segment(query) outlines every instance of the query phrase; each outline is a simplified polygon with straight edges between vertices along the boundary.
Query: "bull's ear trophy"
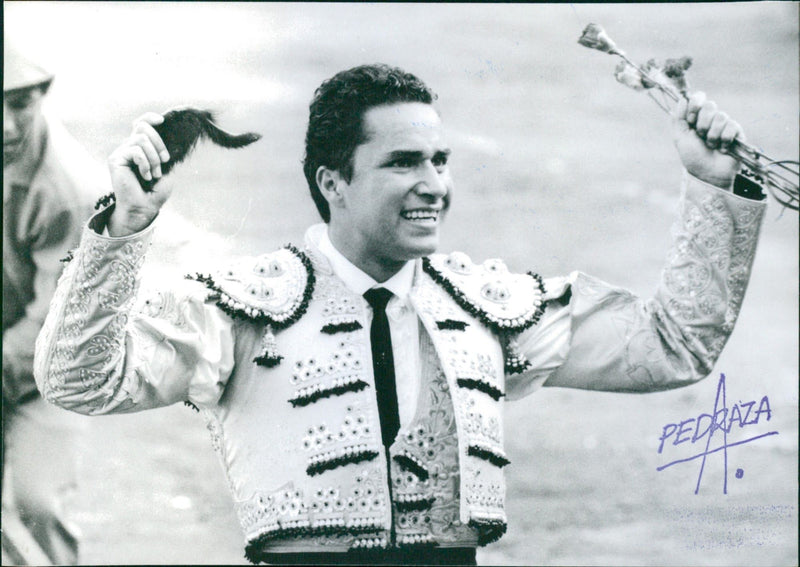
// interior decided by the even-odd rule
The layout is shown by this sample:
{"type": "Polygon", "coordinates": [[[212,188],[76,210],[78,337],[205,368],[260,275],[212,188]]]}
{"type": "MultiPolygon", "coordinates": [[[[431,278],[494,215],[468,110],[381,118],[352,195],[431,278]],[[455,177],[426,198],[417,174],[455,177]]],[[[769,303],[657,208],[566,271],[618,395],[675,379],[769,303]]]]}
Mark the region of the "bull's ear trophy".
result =
{"type": "MultiPolygon", "coordinates": [[[[672,106],[683,98],[688,98],[688,82],[685,75],[693,60],[687,56],[676,59],[667,59],[663,64],[651,59],[641,66],[633,63],[615,43],[601,26],[594,24],[588,24],[577,42],[581,45],[621,58],[615,70],[615,77],[617,81],[637,91],[644,91],[664,110],[669,113],[672,106]]],[[[777,202],[788,209],[797,210],[800,203],[798,192],[798,180],[800,176],[800,163],[796,160],[775,160],[769,157],[760,149],[736,139],[728,149],[728,153],[745,166],[751,176],[764,184],[777,202]]]]}
{"type": "MultiPolygon", "coordinates": [[[[216,124],[213,113],[207,110],[185,107],[165,111],[162,123],[154,126],[169,152],[170,160],[162,164],[162,172],[164,177],[178,164],[187,158],[201,139],[208,139],[216,145],[225,148],[236,149],[245,147],[261,139],[261,135],[257,133],[232,134],[222,129],[216,124]]],[[[128,164],[145,192],[152,192],[161,178],[146,180],[142,177],[136,164],[132,161],[128,164]]],[[[99,198],[95,205],[95,209],[105,208],[116,201],[115,193],[111,192],[99,198]]]]}
{"type": "MultiPolygon", "coordinates": [[[[222,129],[216,124],[214,114],[207,110],[186,107],[165,111],[163,122],[153,127],[162,139],[170,155],[170,160],[162,164],[162,175],[167,175],[173,167],[186,159],[192,151],[199,140],[206,139],[223,148],[236,149],[245,147],[261,138],[260,134],[250,132],[242,134],[232,134],[222,129]]],[[[132,164],[131,168],[137,176],[138,180],[145,191],[151,191],[159,179],[145,180],[138,174],[138,169],[132,164]]]]}

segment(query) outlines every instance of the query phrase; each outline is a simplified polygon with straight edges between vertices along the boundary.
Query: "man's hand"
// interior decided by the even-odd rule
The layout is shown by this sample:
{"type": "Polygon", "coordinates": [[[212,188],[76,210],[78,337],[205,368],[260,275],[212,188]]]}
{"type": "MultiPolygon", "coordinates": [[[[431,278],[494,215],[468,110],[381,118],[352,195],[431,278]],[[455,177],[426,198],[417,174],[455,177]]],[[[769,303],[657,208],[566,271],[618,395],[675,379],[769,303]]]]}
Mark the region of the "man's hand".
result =
{"type": "Polygon", "coordinates": [[[740,125],[725,113],[718,110],[715,103],[706,99],[706,94],[697,91],[687,100],[681,99],[673,115],[674,129],[674,141],[684,166],[689,173],[703,181],[725,189],[730,187],[739,168],[739,162],[726,153],[734,139],[744,140],[744,134],[740,125]]]}
{"type": "Polygon", "coordinates": [[[165,145],[153,126],[162,123],[164,118],[156,113],[147,113],[134,121],[132,133],[109,157],[108,162],[116,203],[115,208],[108,225],[109,234],[115,237],[126,236],[144,229],[153,221],[172,191],[167,184],[160,182],[152,192],[144,192],[130,165],[136,166],[143,179],[148,180],[162,177],[161,164],[168,161],[170,157],[165,145]]]}

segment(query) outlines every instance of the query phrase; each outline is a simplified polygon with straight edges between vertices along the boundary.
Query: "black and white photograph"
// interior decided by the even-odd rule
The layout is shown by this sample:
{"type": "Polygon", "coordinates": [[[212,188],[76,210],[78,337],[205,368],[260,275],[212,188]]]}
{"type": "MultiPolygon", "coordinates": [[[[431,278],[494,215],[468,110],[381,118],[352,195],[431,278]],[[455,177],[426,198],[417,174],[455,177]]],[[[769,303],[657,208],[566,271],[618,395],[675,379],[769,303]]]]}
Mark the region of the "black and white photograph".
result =
{"type": "Polygon", "coordinates": [[[3,2],[3,104],[2,565],[743,565],[790,566],[798,563],[798,396],[800,73],[800,2],[612,3],[57,2],[16,0],[3,2]]]}

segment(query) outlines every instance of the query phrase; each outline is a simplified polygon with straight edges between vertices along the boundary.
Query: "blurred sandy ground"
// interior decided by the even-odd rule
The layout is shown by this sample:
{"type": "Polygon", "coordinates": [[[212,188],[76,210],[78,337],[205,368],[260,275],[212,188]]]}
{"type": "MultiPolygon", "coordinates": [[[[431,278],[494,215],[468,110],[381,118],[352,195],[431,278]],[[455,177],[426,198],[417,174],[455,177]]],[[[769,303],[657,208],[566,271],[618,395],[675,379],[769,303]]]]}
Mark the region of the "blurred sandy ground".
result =
{"type": "MultiPolygon", "coordinates": [[[[198,232],[160,223],[161,239],[190,240],[200,252],[179,258],[193,265],[230,252],[252,254],[301,240],[304,227],[317,220],[300,170],[307,106],[315,86],[338,70],[365,62],[386,61],[416,72],[440,94],[439,106],[450,132],[457,194],[442,249],[463,249],[477,260],[500,255],[515,269],[559,276],[577,268],[642,294],[653,292],[669,238],[681,168],[669,137],[669,120],[647,97],[618,85],[612,77],[616,60],[575,43],[586,23],[599,22],[634,60],[692,55],[691,87],[705,91],[744,125],[749,139],[779,158],[798,158],[798,3],[639,5],[383,5],[4,2],[4,31],[58,71],[50,103],[74,133],[101,161],[128,132],[132,120],[142,112],[186,104],[212,107],[229,130],[258,130],[266,137],[250,149],[229,153],[205,146],[173,175],[179,187],[169,207],[195,224],[198,232]]],[[[710,379],[676,392],[639,396],[548,390],[509,407],[506,428],[512,464],[508,469],[510,530],[503,540],[479,552],[482,564],[797,565],[798,311],[798,219],[770,207],[751,283],[738,326],[710,379]],[[665,455],[656,454],[662,426],[712,410],[719,372],[726,372],[729,403],[770,397],[772,419],[738,435],[778,430],[779,435],[728,451],[728,495],[722,495],[722,458],[709,459],[698,496],[694,492],[699,466],[691,463],[656,473],[656,467],[699,450],[691,447],[665,455]]],[[[180,406],[137,415],[96,418],[82,459],[86,481],[76,505],[85,536],[84,563],[243,563],[242,542],[222,473],[210,448],[201,417],[180,406]]]]}

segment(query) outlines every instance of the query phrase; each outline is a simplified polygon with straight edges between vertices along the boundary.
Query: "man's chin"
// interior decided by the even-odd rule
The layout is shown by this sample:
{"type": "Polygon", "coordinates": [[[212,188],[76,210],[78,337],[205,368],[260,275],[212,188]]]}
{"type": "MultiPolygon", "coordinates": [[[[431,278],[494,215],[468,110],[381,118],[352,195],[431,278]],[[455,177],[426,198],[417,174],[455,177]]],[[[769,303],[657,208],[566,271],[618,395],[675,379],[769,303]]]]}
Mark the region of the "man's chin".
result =
{"type": "Polygon", "coordinates": [[[406,257],[410,260],[430,255],[436,252],[439,247],[439,239],[437,234],[436,236],[432,236],[422,239],[415,239],[415,242],[409,244],[406,249],[406,257]]]}

